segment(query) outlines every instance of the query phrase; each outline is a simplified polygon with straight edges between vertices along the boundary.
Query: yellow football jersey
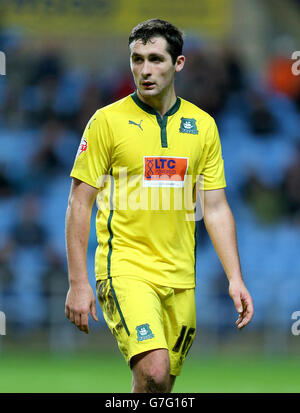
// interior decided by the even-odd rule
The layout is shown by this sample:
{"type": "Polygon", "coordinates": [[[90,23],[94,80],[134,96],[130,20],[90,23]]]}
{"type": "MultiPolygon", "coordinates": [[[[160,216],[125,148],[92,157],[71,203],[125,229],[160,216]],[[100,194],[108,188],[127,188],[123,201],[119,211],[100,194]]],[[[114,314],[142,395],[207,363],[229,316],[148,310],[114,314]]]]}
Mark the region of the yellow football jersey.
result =
{"type": "Polygon", "coordinates": [[[124,275],[141,277],[157,284],[177,288],[193,288],[195,284],[195,191],[197,179],[201,182],[204,190],[218,189],[226,186],[220,140],[216,125],[212,117],[191,103],[178,97],[173,107],[162,117],[151,107],[141,101],[136,92],[131,95],[98,110],[91,118],[85,129],[70,176],[99,189],[97,200],[98,210],[96,221],[98,245],[95,258],[95,274],[97,280],[124,275]]]}

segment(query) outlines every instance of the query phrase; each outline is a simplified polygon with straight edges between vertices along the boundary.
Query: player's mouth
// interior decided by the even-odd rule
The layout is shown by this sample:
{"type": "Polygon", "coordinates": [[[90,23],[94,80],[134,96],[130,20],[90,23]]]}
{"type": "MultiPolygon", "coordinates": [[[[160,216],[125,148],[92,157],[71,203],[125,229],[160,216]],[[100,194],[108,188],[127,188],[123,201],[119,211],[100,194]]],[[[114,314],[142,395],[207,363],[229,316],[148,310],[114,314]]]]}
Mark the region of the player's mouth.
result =
{"type": "Polygon", "coordinates": [[[155,85],[155,83],[149,81],[146,81],[142,82],[142,84],[143,88],[148,89],[153,89],[155,85]]]}

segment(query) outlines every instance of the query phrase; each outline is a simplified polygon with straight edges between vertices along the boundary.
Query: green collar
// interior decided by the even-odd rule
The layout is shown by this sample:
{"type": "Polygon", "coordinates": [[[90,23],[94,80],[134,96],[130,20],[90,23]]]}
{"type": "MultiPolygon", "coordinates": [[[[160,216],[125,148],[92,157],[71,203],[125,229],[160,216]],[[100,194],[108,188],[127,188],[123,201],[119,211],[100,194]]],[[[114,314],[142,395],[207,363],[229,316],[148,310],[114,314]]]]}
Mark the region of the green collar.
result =
{"type": "MultiPolygon", "coordinates": [[[[152,114],[157,116],[157,118],[161,118],[160,114],[153,108],[149,105],[143,102],[138,96],[137,91],[135,91],[135,92],[131,94],[131,96],[134,101],[140,108],[148,113],[152,114]]],[[[170,116],[176,113],[180,106],[181,102],[180,98],[178,96],[177,99],[174,105],[165,113],[163,117],[170,116]]]]}

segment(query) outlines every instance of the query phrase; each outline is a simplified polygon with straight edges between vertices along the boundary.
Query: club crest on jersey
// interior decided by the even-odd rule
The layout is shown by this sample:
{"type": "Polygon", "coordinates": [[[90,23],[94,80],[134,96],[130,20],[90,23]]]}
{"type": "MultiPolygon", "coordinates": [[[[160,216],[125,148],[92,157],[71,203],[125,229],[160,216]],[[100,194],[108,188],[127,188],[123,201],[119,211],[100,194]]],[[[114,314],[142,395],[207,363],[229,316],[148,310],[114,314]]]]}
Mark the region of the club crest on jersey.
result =
{"type": "Polygon", "coordinates": [[[140,341],[141,341],[153,338],[154,336],[150,328],[148,323],[144,324],[143,324],[136,327],[137,333],[137,340],[140,341]]]}
{"type": "Polygon", "coordinates": [[[196,124],[196,120],[193,118],[183,118],[182,116],[181,121],[181,123],[179,131],[182,133],[197,134],[198,134],[198,130],[196,124]]]}
{"type": "Polygon", "coordinates": [[[86,139],[83,136],[82,138],[77,152],[76,159],[81,153],[86,151],[88,146],[86,139]]]}
{"type": "Polygon", "coordinates": [[[143,187],[184,187],[185,179],[188,167],[188,158],[184,157],[148,156],[144,156],[143,187]]]}

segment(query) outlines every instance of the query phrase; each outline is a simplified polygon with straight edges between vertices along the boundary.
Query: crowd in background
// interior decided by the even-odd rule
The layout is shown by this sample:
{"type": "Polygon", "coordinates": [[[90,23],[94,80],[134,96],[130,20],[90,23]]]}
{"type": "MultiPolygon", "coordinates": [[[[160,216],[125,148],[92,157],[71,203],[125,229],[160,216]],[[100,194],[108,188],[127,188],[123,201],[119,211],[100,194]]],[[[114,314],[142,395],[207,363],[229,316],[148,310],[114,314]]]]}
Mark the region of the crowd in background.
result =
{"type": "MultiPolygon", "coordinates": [[[[0,76],[0,308],[5,310],[8,319],[18,326],[14,331],[25,331],[48,324],[50,316],[47,297],[56,294],[66,294],[68,288],[64,232],[64,222],[70,185],[69,175],[85,125],[96,110],[129,94],[135,89],[129,69],[116,73],[116,69],[91,75],[88,71],[77,68],[68,69],[61,50],[49,47],[37,56],[24,49],[21,39],[7,31],[0,34],[0,50],[6,51],[7,61],[6,76],[0,76]]],[[[226,193],[236,220],[240,255],[245,281],[254,299],[255,315],[250,327],[259,329],[268,324],[276,324],[286,329],[290,323],[291,313],[299,308],[300,299],[299,260],[300,230],[300,78],[291,73],[291,60],[279,55],[273,55],[260,76],[248,72],[237,52],[227,46],[212,47],[204,44],[189,46],[185,52],[187,59],[186,67],[176,80],[177,95],[194,103],[214,117],[218,126],[221,139],[227,185],[226,193]]],[[[200,220],[197,231],[198,243],[196,258],[197,280],[197,314],[199,323],[210,325],[213,319],[222,330],[232,326],[235,320],[234,307],[229,297],[226,278],[203,224],[200,220]]],[[[96,235],[92,225],[88,255],[89,282],[94,286],[94,252],[97,245],[96,235]]]]}

